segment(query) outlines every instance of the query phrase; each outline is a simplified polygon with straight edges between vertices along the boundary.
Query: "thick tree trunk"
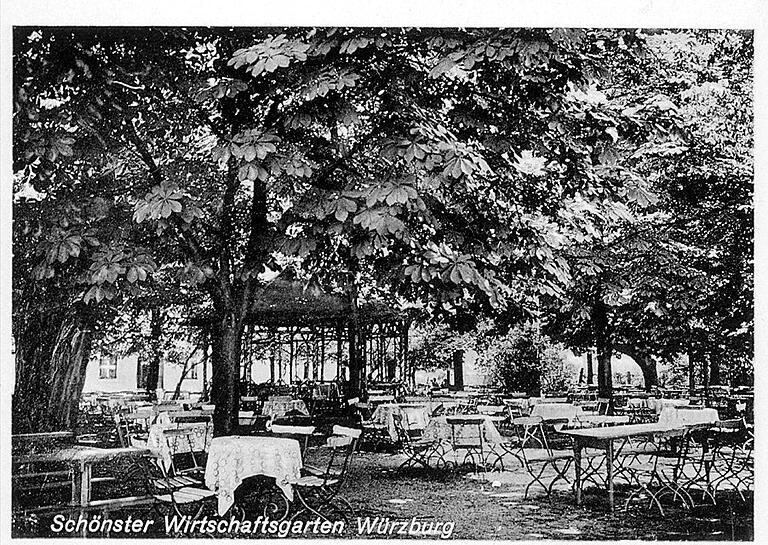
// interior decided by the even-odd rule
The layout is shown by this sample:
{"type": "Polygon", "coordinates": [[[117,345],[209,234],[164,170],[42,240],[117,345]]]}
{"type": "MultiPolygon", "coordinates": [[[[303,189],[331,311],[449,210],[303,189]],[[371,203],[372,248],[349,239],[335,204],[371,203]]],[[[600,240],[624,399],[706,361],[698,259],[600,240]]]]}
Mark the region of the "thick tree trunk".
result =
{"type": "Polygon", "coordinates": [[[77,424],[80,400],[91,350],[91,333],[74,324],[68,324],[60,332],[51,360],[50,396],[48,400],[48,421],[53,422],[59,422],[66,429],[74,429],[77,424]]]}
{"type": "Polygon", "coordinates": [[[212,340],[212,375],[211,400],[216,406],[213,419],[214,427],[214,436],[233,435],[236,431],[238,422],[239,400],[239,386],[241,343],[243,329],[242,322],[231,312],[226,314],[223,320],[217,324],[218,330],[212,340]]]}
{"type": "Polygon", "coordinates": [[[637,359],[636,360],[642,371],[644,380],[645,390],[650,392],[654,387],[658,386],[658,376],[656,362],[650,355],[644,355],[637,359]]]}
{"type": "Polygon", "coordinates": [[[91,348],[91,333],[80,318],[73,316],[48,315],[28,326],[25,331],[18,333],[16,339],[16,381],[12,404],[12,433],[32,433],[75,429],[77,423],[79,404],[91,348]],[[40,332],[53,332],[42,336],[40,332]]]}
{"type": "Polygon", "coordinates": [[[633,346],[619,343],[614,345],[614,349],[623,353],[632,358],[640,368],[644,379],[644,386],[647,391],[651,391],[654,387],[658,386],[658,376],[656,362],[650,354],[633,346]]]}
{"type": "MultiPolygon", "coordinates": [[[[612,371],[611,362],[613,354],[613,345],[607,311],[607,308],[602,300],[598,297],[593,310],[593,321],[595,336],[595,342],[597,354],[598,372],[598,396],[602,398],[612,399],[612,371]]],[[[612,409],[612,400],[610,406],[612,409]]]]}

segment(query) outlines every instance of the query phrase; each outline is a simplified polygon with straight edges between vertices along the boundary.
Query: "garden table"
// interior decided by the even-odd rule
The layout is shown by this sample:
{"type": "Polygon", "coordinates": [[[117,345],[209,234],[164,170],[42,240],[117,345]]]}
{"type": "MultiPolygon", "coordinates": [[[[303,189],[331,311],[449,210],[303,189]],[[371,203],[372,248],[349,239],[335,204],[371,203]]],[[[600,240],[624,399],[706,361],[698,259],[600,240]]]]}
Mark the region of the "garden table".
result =
{"type": "Polygon", "coordinates": [[[271,417],[272,419],[285,416],[288,412],[297,411],[309,417],[309,412],[304,401],[299,399],[292,399],[290,400],[268,400],[263,403],[262,410],[262,415],[271,417]]]}
{"type": "Polygon", "coordinates": [[[131,447],[123,448],[102,448],[74,445],[55,451],[13,456],[12,461],[13,465],[58,462],[67,464],[72,469],[71,505],[79,507],[86,507],[92,504],[92,484],[94,480],[92,474],[93,464],[123,458],[137,457],[151,454],[150,450],[142,448],[131,447]]]}
{"type": "Polygon", "coordinates": [[[661,414],[662,410],[668,407],[679,407],[686,406],[690,405],[690,399],[681,398],[679,399],[673,399],[664,398],[660,399],[655,399],[654,406],[657,414],[661,414]]]}
{"type": "Polygon", "coordinates": [[[429,422],[430,414],[429,408],[427,404],[417,403],[388,403],[378,405],[371,416],[372,423],[386,426],[387,431],[393,442],[397,442],[399,438],[394,419],[395,414],[401,415],[404,427],[407,431],[424,430],[429,422]]]}
{"type": "Polygon", "coordinates": [[[567,420],[570,422],[583,416],[583,409],[570,403],[537,403],[531,410],[530,416],[535,417],[541,417],[545,422],[549,420],[567,420]]]}
{"type": "Polygon", "coordinates": [[[572,423],[581,424],[588,426],[604,426],[626,424],[629,422],[629,417],[624,415],[596,415],[586,414],[577,417],[572,423]]]}
{"type": "Polygon", "coordinates": [[[662,410],[659,415],[659,423],[668,424],[694,425],[697,424],[715,424],[719,419],[719,415],[717,410],[713,408],[693,407],[681,406],[683,407],[667,407],[662,410]]]}
{"type": "MultiPolygon", "coordinates": [[[[448,419],[453,419],[454,417],[448,416],[432,417],[426,426],[422,438],[426,440],[441,441],[450,443],[453,438],[453,429],[448,419]]],[[[505,441],[494,424],[492,419],[486,415],[461,415],[461,419],[474,419],[482,425],[483,439],[485,443],[498,444],[505,441]]],[[[472,435],[472,430],[468,427],[461,426],[456,429],[456,439],[469,439],[472,435]]]]}
{"type": "Polygon", "coordinates": [[[216,492],[218,499],[218,513],[223,516],[234,504],[235,492],[242,482],[249,477],[260,475],[274,478],[276,483],[288,501],[293,501],[293,491],[291,483],[301,478],[302,462],[300,444],[296,439],[261,436],[225,436],[214,438],[211,443],[205,470],[205,482],[207,487],[216,492]]]}
{"type": "Polygon", "coordinates": [[[685,432],[685,426],[659,423],[646,423],[579,429],[560,430],[560,433],[570,436],[573,441],[575,476],[575,484],[576,504],[581,506],[583,481],[581,465],[583,450],[587,448],[594,448],[604,450],[607,476],[606,480],[610,510],[614,511],[614,463],[615,455],[619,453],[628,440],[642,437],[651,438],[661,433],[678,432],[681,437],[685,432]],[[615,442],[621,442],[620,446],[616,449],[615,442]]]}

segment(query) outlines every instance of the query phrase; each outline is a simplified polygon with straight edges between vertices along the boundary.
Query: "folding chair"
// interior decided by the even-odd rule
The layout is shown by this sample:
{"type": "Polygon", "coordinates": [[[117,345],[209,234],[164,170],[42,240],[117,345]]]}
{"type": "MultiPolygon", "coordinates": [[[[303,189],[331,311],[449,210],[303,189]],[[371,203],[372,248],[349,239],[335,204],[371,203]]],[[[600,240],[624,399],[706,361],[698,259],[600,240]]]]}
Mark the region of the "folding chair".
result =
{"type": "Polygon", "coordinates": [[[334,426],[332,436],[328,437],[322,449],[327,451],[328,461],[323,472],[307,471],[305,475],[292,483],[300,508],[291,518],[292,521],[304,513],[310,513],[326,520],[331,520],[329,514],[336,513],[348,522],[354,517],[354,509],[347,499],[339,494],[346,480],[348,469],[362,431],[358,429],[334,426]]]}
{"type": "Polygon", "coordinates": [[[556,483],[562,480],[571,483],[567,473],[574,459],[572,450],[554,450],[550,446],[543,428],[543,420],[539,417],[525,417],[512,420],[520,441],[520,447],[511,453],[521,461],[524,468],[529,474],[531,478],[525,489],[524,498],[527,499],[530,489],[537,484],[543,488],[549,499],[556,483]],[[525,446],[528,441],[533,442],[537,431],[541,436],[541,440],[535,438],[542,448],[535,449],[525,446]],[[547,476],[546,474],[549,469],[554,475],[547,476]],[[546,482],[548,477],[552,477],[550,481],[546,482]]]}
{"type": "Polygon", "coordinates": [[[393,418],[398,435],[399,442],[403,451],[407,458],[398,468],[398,472],[406,468],[420,465],[427,469],[431,469],[430,461],[433,457],[437,458],[438,463],[445,463],[445,445],[440,440],[417,439],[413,439],[403,423],[402,415],[398,414],[393,414],[393,418]]]}
{"type": "Polygon", "coordinates": [[[300,443],[302,459],[303,459],[308,445],[309,437],[313,435],[316,429],[315,426],[297,426],[289,425],[273,424],[270,431],[274,436],[295,439],[300,443]]]}
{"type": "Polygon", "coordinates": [[[656,506],[663,517],[664,511],[661,500],[665,495],[672,495],[673,500],[681,499],[684,507],[690,509],[695,504],[680,478],[681,470],[691,438],[691,434],[696,428],[687,429],[671,429],[655,434],[654,439],[657,449],[647,449],[643,452],[634,454],[634,462],[623,467],[624,474],[628,476],[630,484],[635,486],[626,500],[624,510],[627,511],[633,499],[644,493],[649,499],[648,508],[656,506]]]}
{"type": "Polygon", "coordinates": [[[113,417],[120,446],[124,448],[131,446],[143,447],[146,446],[148,438],[148,425],[151,415],[136,413],[125,413],[117,412],[113,417]]]}
{"type": "Polygon", "coordinates": [[[753,455],[754,439],[743,418],[717,422],[713,427],[711,438],[712,455],[710,488],[714,496],[723,485],[728,485],[736,490],[742,500],[746,500],[742,490],[750,490],[754,483],[754,459],[753,455]]]}
{"type": "Polygon", "coordinates": [[[134,479],[137,477],[142,479],[148,493],[154,500],[153,507],[161,516],[168,515],[186,516],[195,521],[209,505],[215,510],[216,498],[215,492],[196,482],[190,482],[186,479],[172,476],[158,458],[152,455],[134,458],[126,478],[134,479]]]}
{"type": "Polygon", "coordinates": [[[171,454],[169,472],[173,476],[181,476],[193,478],[198,482],[203,482],[205,469],[204,460],[209,440],[208,435],[209,431],[208,426],[190,426],[174,429],[163,430],[163,436],[166,441],[171,454]],[[186,463],[182,462],[186,459],[186,463]]]}
{"type": "Polygon", "coordinates": [[[200,409],[201,410],[175,411],[168,411],[167,416],[171,423],[198,423],[202,422],[205,423],[212,422],[212,412],[200,409]]]}
{"type": "MultiPolygon", "coordinates": [[[[476,470],[480,469],[484,475],[486,471],[487,454],[495,454],[498,459],[499,455],[492,446],[486,441],[484,432],[485,420],[467,415],[455,415],[446,417],[447,424],[451,426],[451,449],[456,453],[464,453],[462,464],[472,463],[476,470]]],[[[457,470],[460,465],[458,460],[454,460],[454,466],[457,470]]]]}
{"type": "Polygon", "coordinates": [[[374,422],[371,418],[373,413],[371,404],[367,403],[356,402],[354,405],[356,410],[362,431],[361,443],[370,444],[371,448],[375,449],[382,445],[390,443],[391,439],[387,425],[383,423],[374,422]]]}

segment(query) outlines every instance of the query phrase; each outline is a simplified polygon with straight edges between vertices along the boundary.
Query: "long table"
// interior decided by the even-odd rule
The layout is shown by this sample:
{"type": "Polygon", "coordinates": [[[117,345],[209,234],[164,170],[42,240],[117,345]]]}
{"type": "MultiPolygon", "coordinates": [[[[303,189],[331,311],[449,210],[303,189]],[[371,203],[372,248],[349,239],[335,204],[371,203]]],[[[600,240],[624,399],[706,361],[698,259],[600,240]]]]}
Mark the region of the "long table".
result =
{"type": "Polygon", "coordinates": [[[48,462],[60,462],[68,464],[73,470],[73,475],[71,491],[71,506],[86,507],[93,505],[92,498],[92,469],[94,464],[122,457],[136,457],[151,454],[150,449],[132,447],[122,448],[100,448],[76,445],[49,452],[24,455],[16,455],[11,458],[14,465],[48,462]]]}
{"type": "Polygon", "coordinates": [[[608,499],[611,511],[615,509],[614,498],[614,459],[616,452],[614,442],[619,441],[625,442],[632,438],[651,437],[661,434],[673,434],[682,436],[686,429],[683,424],[661,423],[646,423],[581,429],[563,430],[559,432],[569,436],[573,439],[576,504],[581,506],[583,481],[582,476],[582,458],[583,450],[587,448],[594,448],[604,450],[607,475],[608,499]]]}

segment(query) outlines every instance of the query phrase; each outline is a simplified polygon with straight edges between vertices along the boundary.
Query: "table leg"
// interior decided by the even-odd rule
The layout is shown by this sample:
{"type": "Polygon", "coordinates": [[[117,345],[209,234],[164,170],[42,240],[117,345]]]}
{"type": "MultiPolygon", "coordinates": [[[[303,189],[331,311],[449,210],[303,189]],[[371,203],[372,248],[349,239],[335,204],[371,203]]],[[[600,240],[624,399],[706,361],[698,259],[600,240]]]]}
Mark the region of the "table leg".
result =
{"type": "Polygon", "coordinates": [[[71,500],[70,504],[74,506],[81,505],[82,488],[83,464],[81,461],[78,465],[74,465],[71,469],[72,473],[71,500]]]}
{"type": "Polygon", "coordinates": [[[609,440],[606,445],[606,457],[608,489],[609,508],[612,513],[614,510],[614,484],[613,480],[614,466],[613,467],[614,452],[613,441],[609,440]]]}
{"type": "Polygon", "coordinates": [[[582,475],[581,460],[582,448],[581,443],[576,437],[573,442],[575,474],[575,483],[576,505],[580,506],[582,502],[582,475]]]}
{"type": "Polygon", "coordinates": [[[80,490],[80,505],[84,507],[89,505],[91,497],[91,487],[92,465],[90,462],[81,462],[81,469],[80,490]]]}

